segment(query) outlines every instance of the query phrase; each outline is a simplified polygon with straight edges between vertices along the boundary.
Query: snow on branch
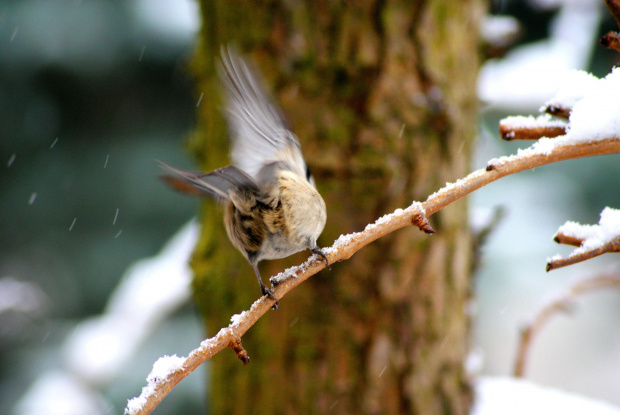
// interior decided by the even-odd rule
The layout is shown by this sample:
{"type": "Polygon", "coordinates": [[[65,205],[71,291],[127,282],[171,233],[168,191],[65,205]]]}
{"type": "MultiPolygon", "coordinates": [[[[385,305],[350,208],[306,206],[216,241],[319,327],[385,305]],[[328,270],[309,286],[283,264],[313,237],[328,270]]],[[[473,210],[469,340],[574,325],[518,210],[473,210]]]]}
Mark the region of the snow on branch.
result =
{"type": "Polygon", "coordinates": [[[544,305],[525,326],[521,331],[518,350],[513,373],[514,377],[523,377],[533,340],[551,318],[560,312],[564,312],[573,304],[577,297],[583,294],[597,289],[614,288],[620,289],[620,275],[602,275],[577,281],[566,289],[566,291],[544,305]]]}
{"type": "MultiPolygon", "coordinates": [[[[423,202],[414,202],[409,206],[382,217],[359,232],[340,236],[331,247],[322,249],[331,264],[344,261],[368,244],[396,230],[413,225],[430,234],[435,233],[426,220],[431,215],[482,187],[503,177],[551,163],[572,159],[598,155],[620,153],[620,108],[617,104],[617,98],[620,94],[620,68],[603,79],[592,78],[590,85],[568,99],[556,99],[559,106],[570,109],[570,117],[563,134],[554,138],[542,137],[527,149],[518,151],[516,155],[490,160],[485,168],[473,172],[454,183],[450,183],[431,195],[423,202]]],[[[315,254],[302,264],[292,267],[271,278],[275,299],[263,296],[255,302],[250,309],[232,317],[230,325],[221,329],[214,337],[205,340],[185,358],[175,358],[173,365],[164,365],[167,370],[156,369],[156,375],[149,376],[149,383],[140,396],[129,401],[125,414],[138,415],[149,414],[182,379],[211,357],[227,348],[231,348],[245,365],[249,362],[248,354],[241,345],[241,338],[274,304],[299,284],[325,268],[325,262],[315,254]]],[[[534,126],[522,125],[523,129],[536,128],[539,121],[533,120],[534,126]]]]}
{"type": "MultiPolygon", "coordinates": [[[[558,137],[554,142],[568,143],[583,140],[589,140],[605,138],[620,138],[620,107],[617,103],[617,98],[620,93],[620,69],[615,68],[605,78],[599,79],[583,71],[570,71],[563,79],[563,83],[554,97],[549,100],[541,107],[541,111],[548,113],[535,117],[511,116],[500,121],[500,135],[505,140],[528,139],[548,139],[558,137]],[[553,119],[551,115],[569,120],[553,119]]],[[[548,145],[552,145],[548,140],[540,140],[548,145]]]]}
{"type": "Polygon", "coordinates": [[[186,359],[173,355],[171,356],[164,356],[160,358],[153,364],[153,368],[147,379],[147,386],[144,387],[140,396],[129,401],[126,409],[126,413],[138,413],[147,403],[147,397],[153,394],[156,388],[174,372],[183,370],[182,366],[186,359]]]}
{"type": "Polygon", "coordinates": [[[574,70],[570,71],[563,75],[559,88],[554,97],[545,102],[539,111],[558,117],[565,119],[569,119],[572,110],[576,103],[582,99],[593,89],[600,83],[600,79],[585,71],[574,70]]]}
{"type": "Polygon", "coordinates": [[[567,222],[559,228],[554,238],[557,243],[570,245],[578,247],[566,258],[557,255],[549,259],[547,265],[547,271],[570,265],[587,260],[606,253],[620,253],[620,210],[607,207],[601,212],[599,225],[582,225],[578,223],[570,221],[567,222]]]}
{"type": "MultiPolygon", "coordinates": [[[[503,139],[537,139],[538,141],[528,149],[519,151],[516,156],[506,157],[493,161],[488,168],[495,168],[500,163],[506,163],[515,157],[536,153],[550,154],[556,146],[606,138],[620,138],[620,107],[617,103],[617,98],[620,94],[620,69],[615,69],[602,80],[582,71],[575,71],[565,77],[565,83],[551,100],[547,101],[541,109],[547,113],[537,117],[508,117],[500,121],[500,133],[503,139]],[[566,115],[568,121],[553,119],[548,113],[566,115]]],[[[601,214],[601,220],[598,225],[589,226],[568,222],[560,228],[555,238],[556,242],[572,245],[579,247],[566,259],[556,255],[547,262],[547,271],[583,261],[608,252],[620,252],[620,211],[607,208],[601,214]]]]}
{"type": "Polygon", "coordinates": [[[565,82],[556,95],[540,109],[547,112],[549,108],[560,109],[568,114],[568,124],[560,120],[553,120],[547,115],[536,117],[508,117],[500,121],[500,134],[506,139],[539,139],[536,143],[524,150],[519,150],[515,156],[501,157],[490,162],[486,169],[493,169],[500,165],[526,155],[545,154],[550,155],[557,146],[562,147],[585,141],[616,140],[620,138],[620,107],[617,103],[617,98],[620,94],[620,68],[615,68],[605,78],[599,79],[582,71],[573,71],[564,78],[565,82]],[[566,129],[564,134],[556,135],[560,128],[566,129]]]}

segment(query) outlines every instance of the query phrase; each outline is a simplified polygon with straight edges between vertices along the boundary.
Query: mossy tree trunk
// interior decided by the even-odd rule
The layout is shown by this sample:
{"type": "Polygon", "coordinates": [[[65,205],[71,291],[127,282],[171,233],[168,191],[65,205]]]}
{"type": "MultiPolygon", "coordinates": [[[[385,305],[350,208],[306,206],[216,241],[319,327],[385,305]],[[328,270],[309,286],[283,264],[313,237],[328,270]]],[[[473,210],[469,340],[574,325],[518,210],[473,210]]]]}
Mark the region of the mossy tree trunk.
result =
{"type": "MultiPolygon", "coordinates": [[[[372,1],[285,1],[253,2],[201,0],[203,24],[193,68],[198,80],[199,126],[189,145],[206,171],[227,164],[228,144],[214,65],[221,43],[235,43],[255,60],[267,84],[290,119],[328,208],[327,226],[318,244],[329,245],[341,234],[359,230],[382,215],[426,197],[445,184],[467,174],[476,129],[477,101],[474,85],[478,68],[478,28],[483,9],[482,0],[372,1]]],[[[242,339],[252,361],[245,367],[230,353],[223,353],[212,359],[209,403],[213,414],[283,414],[330,413],[373,414],[407,413],[426,414],[466,414],[473,398],[464,365],[470,338],[468,307],[471,292],[472,248],[465,202],[459,202],[434,215],[430,220],[438,233],[429,238],[414,227],[396,232],[363,249],[346,263],[336,264],[305,282],[281,301],[281,308],[266,315],[242,339]]],[[[193,259],[195,299],[203,313],[209,335],[229,323],[230,316],[247,308],[260,294],[251,268],[226,239],[219,207],[207,202],[202,215],[204,229],[193,259]]],[[[260,264],[264,278],[307,257],[308,251],[287,259],[260,264]]]]}

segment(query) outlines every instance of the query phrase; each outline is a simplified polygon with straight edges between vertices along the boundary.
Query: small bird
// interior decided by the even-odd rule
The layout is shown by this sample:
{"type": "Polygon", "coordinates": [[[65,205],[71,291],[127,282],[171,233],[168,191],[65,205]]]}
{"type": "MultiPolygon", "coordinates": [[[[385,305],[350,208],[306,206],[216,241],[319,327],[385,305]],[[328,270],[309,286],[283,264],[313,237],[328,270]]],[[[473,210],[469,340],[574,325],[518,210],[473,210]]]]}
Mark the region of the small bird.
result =
{"type": "MultiPolygon", "coordinates": [[[[281,112],[264,88],[252,66],[232,47],[222,47],[218,72],[225,89],[226,114],[231,141],[231,157],[234,164],[208,173],[180,170],[160,161],[167,174],[161,177],[176,189],[189,194],[214,197],[225,205],[224,223],[230,241],[253,266],[262,294],[276,299],[271,290],[262,281],[258,267],[259,261],[283,258],[305,249],[319,255],[329,264],[326,256],[317,245],[317,239],[324,229],[326,218],[326,206],[316,188],[308,167],[303,157],[298,139],[290,130],[281,112]]],[[[278,301],[272,308],[278,308],[278,301]]]]}

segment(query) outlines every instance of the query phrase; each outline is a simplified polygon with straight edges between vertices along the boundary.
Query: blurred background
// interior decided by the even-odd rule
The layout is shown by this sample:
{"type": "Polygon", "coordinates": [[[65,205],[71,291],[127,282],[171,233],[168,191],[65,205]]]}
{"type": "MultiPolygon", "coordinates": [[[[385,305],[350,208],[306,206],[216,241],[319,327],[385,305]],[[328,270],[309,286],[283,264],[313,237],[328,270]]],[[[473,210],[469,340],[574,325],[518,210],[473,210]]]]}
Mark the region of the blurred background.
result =
{"type": "MultiPolygon", "coordinates": [[[[115,377],[82,379],[67,361],[79,327],[106,311],[106,304],[132,262],[156,255],[171,236],[194,216],[199,202],[172,193],[157,180],[156,158],[185,168],[193,165],[182,145],[193,129],[196,108],[204,98],[194,90],[188,66],[200,24],[197,6],[192,0],[58,0],[0,0],[0,281],[0,413],[15,414],[53,413],[44,398],[76,390],[73,406],[54,413],[121,413],[128,398],[138,395],[156,358],[165,354],[186,355],[203,337],[202,327],[189,301],[182,295],[115,377]]],[[[481,267],[477,273],[473,347],[481,373],[502,376],[511,373],[519,330],[535,310],[573,280],[618,269],[618,259],[611,255],[545,274],[546,259],[558,253],[568,255],[570,248],[554,244],[551,236],[567,219],[595,225],[604,206],[620,208],[620,162],[616,155],[562,163],[509,177],[476,192],[470,199],[472,226],[484,223],[500,205],[506,214],[482,249],[481,267]]],[[[507,115],[534,114],[557,89],[558,74],[569,69],[585,69],[603,78],[620,59],[620,55],[596,45],[599,35],[618,29],[600,0],[514,0],[493,3],[492,13],[513,17],[502,22],[509,29],[520,23],[518,42],[503,57],[488,61],[480,74],[479,89],[482,102],[479,147],[473,168],[481,168],[490,158],[513,153],[528,143],[502,143],[497,134],[498,120],[507,115]]],[[[615,292],[596,292],[578,300],[572,314],[554,319],[535,341],[527,375],[536,382],[597,398],[620,406],[620,352],[620,296],[615,292]]],[[[157,413],[204,413],[205,368],[185,380],[164,402],[157,413]]],[[[500,33],[489,28],[490,37],[500,33]]]]}

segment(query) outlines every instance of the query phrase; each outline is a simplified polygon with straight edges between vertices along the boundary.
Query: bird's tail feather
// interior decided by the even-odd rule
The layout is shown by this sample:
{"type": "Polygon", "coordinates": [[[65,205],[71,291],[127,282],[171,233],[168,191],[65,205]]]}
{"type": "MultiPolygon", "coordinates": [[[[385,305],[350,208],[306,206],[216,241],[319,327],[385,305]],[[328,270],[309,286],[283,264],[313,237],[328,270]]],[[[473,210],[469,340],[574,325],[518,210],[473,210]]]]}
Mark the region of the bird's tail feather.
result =
{"type": "Polygon", "coordinates": [[[241,189],[249,190],[258,192],[258,187],[252,178],[246,173],[240,169],[234,166],[229,166],[207,173],[178,169],[158,160],[159,163],[166,173],[160,177],[175,189],[184,193],[197,196],[209,196],[221,200],[231,200],[231,193],[237,192],[241,189]]]}

